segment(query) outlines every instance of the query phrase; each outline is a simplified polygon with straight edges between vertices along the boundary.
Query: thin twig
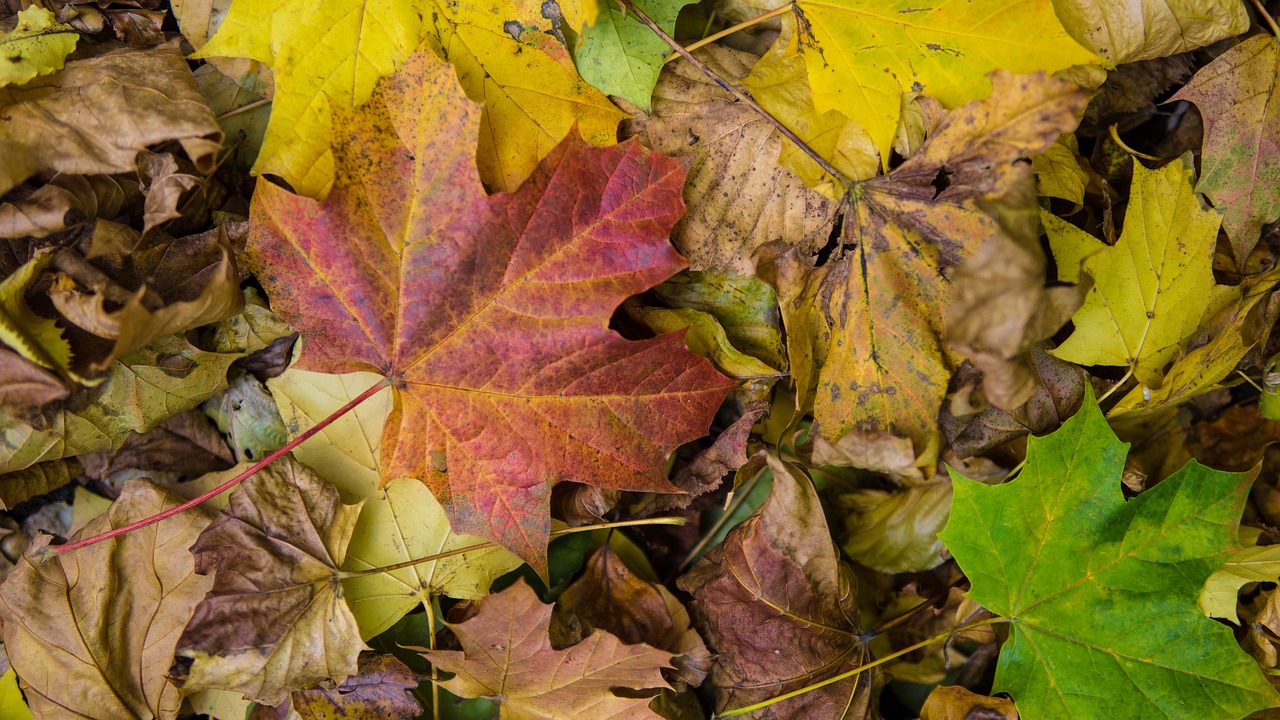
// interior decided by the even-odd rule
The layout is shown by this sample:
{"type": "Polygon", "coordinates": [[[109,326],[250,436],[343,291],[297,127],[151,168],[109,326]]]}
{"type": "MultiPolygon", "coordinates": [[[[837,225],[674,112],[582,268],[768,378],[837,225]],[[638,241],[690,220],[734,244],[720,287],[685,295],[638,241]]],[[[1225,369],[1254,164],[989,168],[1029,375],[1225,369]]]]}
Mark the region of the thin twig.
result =
{"type": "Polygon", "coordinates": [[[1118,133],[1116,123],[1109,126],[1109,133],[1113,141],[1123,150],[1129,154],[1142,159],[1150,161],[1158,162],[1165,159],[1158,157],[1143,153],[1132,148],[1125,143],[1120,137],[1118,133]]]}
{"type": "Polygon", "coordinates": [[[1124,385],[1133,375],[1134,368],[1132,365],[1122,378],[1113,385],[1101,396],[1097,400],[1097,404],[1099,405],[1124,385]]]}
{"type": "Polygon", "coordinates": [[[715,537],[741,505],[768,468],[767,466],[757,471],[751,478],[734,491],[735,496],[728,507],[712,527],[701,537],[699,541],[689,552],[676,572],[683,572],[699,556],[709,543],[711,538],[715,537]]]}
{"type": "MultiPolygon", "coordinates": [[[[340,580],[344,580],[378,574],[387,573],[425,563],[487,549],[500,547],[496,542],[486,541],[422,557],[383,566],[353,571],[339,571],[336,576],[340,580]]],[[[572,527],[551,531],[550,535],[554,537],[569,534],[616,528],[659,525],[684,525],[687,519],[680,517],[658,517],[572,527]]]]}
{"type": "Polygon", "coordinates": [[[1253,4],[1261,16],[1265,21],[1269,27],[1274,37],[1280,41],[1280,29],[1275,20],[1265,8],[1261,0],[1252,0],[1253,4]]]}
{"type": "Polygon", "coordinates": [[[621,4],[654,32],[677,53],[691,63],[696,68],[763,118],[813,160],[826,172],[832,176],[843,188],[849,188],[851,182],[828,161],[777,119],[756,103],[750,95],[737,88],[695,57],[669,35],[630,0],[618,0],[621,4]]]}
{"type": "Polygon", "coordinates": [[[988,625],[1009,622],[1006,618],[992,617],[950,630],[878,659],[827,679],[764,701],[718,714],[715,718],[727,718],[749,713],[858,675],[863,672],[938,642],[967,631],[988,625]]]}
{"type": "MultiPolygon", "coordinates": [[[[785,4],[761,15],[749,19],[701,39],[685,47],[686,51],[690,53],[722,38],[772,18],[777,17],[791,10],[790,4],[785,4]]],[[[673,52],[664,59],[664,64],[671,62],[682,56],[679,52],[673,52]]]]}
{"type": "Polygon", "coordinates": [[[219,121],[247,112],[272,103],[272,99],[265,98],[252,102],[239,107],[217,116],[215,119],[219,121]]]}
{"type": "Polygon", "coordinates": [[[899,615],[882,623],[871,630],[865,631],[862,635],[864,642],[875,638],[910,618],[923,609],[934,606],[939,601],[949,596],[951,590],[968,581],[967,577],[961,576],[939,592],[899,615]]]}
{"type": "Polygon", "coordinates": [[[194,507],[236,486],[313,436],[389,385],[390,381],[385,378],[284,445],[230,480],[199,496],[162,512],[94,536],[58,546],[52,546],[48,549],[57,555],[98,543],[162,521],[194,507]]]}

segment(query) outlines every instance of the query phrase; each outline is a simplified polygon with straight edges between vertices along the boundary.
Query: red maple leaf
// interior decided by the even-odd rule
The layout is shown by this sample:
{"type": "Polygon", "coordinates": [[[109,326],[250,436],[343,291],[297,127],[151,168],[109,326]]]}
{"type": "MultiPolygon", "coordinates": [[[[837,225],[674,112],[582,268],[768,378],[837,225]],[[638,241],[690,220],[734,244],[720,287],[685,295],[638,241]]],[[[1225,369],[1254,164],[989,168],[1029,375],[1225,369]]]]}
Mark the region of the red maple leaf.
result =
{"type": "Polygon", "coordinates": [[[298,367],[328,372],[376,371],[392,379],[397,397],[379,448],[384,482],[405,475],[422,479],[442,502],[456,530],[500,542],[539,569],[545,566],[551,486],[565,480],[630,491],[677,492],[663,470],[674,447],[704,434],[731,382],[687,350],[679,333],[630,342],[607,328],[612,312],[625,298],[655,285],[687,265],[666,239],[682,211],[682,164],[633,143],[594,149],[571,132],[516,192],[485,197],[473,163],[480,110],[463,96],[448,65],[422,50],[353,116],[334,119],[351,137],[334,147],[339,177],[326,201],[316,202],[261,182],[253,200],[249,260],[277,310],[302,333],[304,351],[298,367]]]}

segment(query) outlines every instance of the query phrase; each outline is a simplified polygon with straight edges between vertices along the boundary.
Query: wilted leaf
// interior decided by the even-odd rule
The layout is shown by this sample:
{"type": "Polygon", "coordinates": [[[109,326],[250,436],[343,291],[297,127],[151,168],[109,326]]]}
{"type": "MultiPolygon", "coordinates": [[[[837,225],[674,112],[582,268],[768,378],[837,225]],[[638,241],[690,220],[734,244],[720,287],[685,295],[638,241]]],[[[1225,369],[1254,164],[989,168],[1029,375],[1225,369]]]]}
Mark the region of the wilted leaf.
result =
{"type": "Polygon", "coordinates": [[[953,473],[955,485],[951,521],[941,537],[973,583],[969,598],[1010,621],[1011,635],[1002,650],[993,690],[1011,694],[1024,720],[1072,716],[1125,718],[1239,716],[1276,703],[1277,695],[1250,659],[1239,650],[1229,629],[1201,615],[1195,603],[1205,581],[1230,553],[1251,476],[1210,470],[1194,462],[1127,503],[1119,486],[1128,446],[1117,440],[1090,396],[1079,413],[1049,437],[1030,439],[1025,467],[1011,484],[991,487],[953,473]]]}
{"type": "Polygon", "coordinates": [[[287,456],[249,478],[230,495],[228,509],[203,532],[191,549],[199,575],[213,574],[212,589],[196,608],[177,645],[177,673],[185,693],[210,688],[234,689],[259,702],[277,706],[291,691],[306,689],[326,679],[340,684],[357,672],[358,653],[364,648],[356,622],[340,591],[338,569],[341,565],[361,506],[341,504],[335,489],[287,456]]]}
{"type": "Polygon", "coordinates": [[[691,352],[709,359],[723,374],[739,380],[778,377],[781,373],[758,359],[741,351],[732,344],[724,329],[712,314],[688,308],[674,309],[644,306],[637,302],[628,301],[622,305],[629,316],[656,334],[685,331],[684,338],[691,352]]]}
{"type": "Polygon", "coordinates": [[[19,504],[33,498],[53,491],[68,484],[82,473],[81,463],[75,458],[38,463],[24,469],[0,475],[0,508],[10,510],[19,504]]]}
{"type": "Polygon", "coordinates": [[[655,514],[666,510],[687,508],[693,500],[717,489],[726,476],[737,471],[748,462],[747,447],[754,426],[770,409],[764,401],[758,401],[746,407],[741,416],[719,434],[710,446],[696,455],[688,464],[678,468],[672,477],[673,483],[686,494],[673,496],[665,495],[657,496],[651,504],[644,507],[645,514],[655,514]]]}
{"type": "Polygon", "coordinates": [[[0,238],[46,237],[51,234],[99,217],[107,218],[116,217],[140,197],[140,191],[135,183],[125,177],[100,175],[86,176],[59,173],[24,199],[0,203],[0,238]]]}
{"type": "MultiPolygon", "coordinates": [[[[693,595],[692,611],[697,625],[717,659],[710,674],[718,712],[749,705],[834,676],[863,664],[866,653],[860,634],[855,588],[832,543],[819,500],[810,480],[796,467],[769,456],[769,464],[774,473],[773,489],[766,502],[679,581],[679,587],[693,595]]],[[[748,716],[758,718],[861,719],[872,710],[879,671],[871,670],[787,700],[748,716]]]]}
{"type": "Polygon", "coordinates": [[[1249,582],[1276,582],[1280,577],[1280,545],[1245,547],[1231,554],[1223,564],[1208,577],[1198,599],[1198,607],[1206,616],[1226,619],[1237,624],[1241,624],[1237,612],[1237,596],[1242,585],[1249,582]]]}
{"type": "Polygon", "coordinates": [[[869,130],[883,162],[887,164],[891,142],[898,127],[902,93],[909,91],[926,93],[948,107],[955,107],[988,94],[987,74],[998,69],[1014,73],[1053,72],[1078,64],[1101,64],[1100,59],[1077,44],[1062,27],[1049,0],[1036,0],[1010,5],[1002,0],[983,0],[922,6],[912,0],[835,0],[831,2],[800,0],[795,9],[799,51],[807,65],[817,111],[837,109],[869,130]]]}
{"type": "Polygon", "coordinates": [[[712,658],[698,632],[692,627],[688,612],[676,597],[662,585],[645,581],[634,573],[610,547],[604,546],[595,552],[587,562],[584,573],[559,596],[558,607],[589,623],[591,627],[609,632],[628,645],[643,644],[673,653],[674,677],[678,678],[677,690],[701,685],[712,665],[712,658]]]}
{"type": "Polygon", "coordinates": [[[843,520],[841,547],[850,558],[867,567],[888,574],[928,570],[942,563],[947,557],[942,543],[936,535],[947,523],[952,496],[951,483],[944,478],[936,482],[892,490],[862,489],[837,495],[836,506],[843,520]]]}
{"type": "Polygon", "coordinates": [[[551,485],[564,480],[623,490],[674,492],[665,475],[665,460],[674,446],[702,434],[730,384],[672,334],[639,342],[625,341],[606,326],[620,301],[659,282],[683,266],[665,236],[680,213],[681,166],[635,145],[597,150],[576,139],[565,140],[518,193],[485,198],[468,160],[478,113],[459,92],[447,67],[423,51],[386,85],[352,125],[363,129],[349,145],[339,146],[341,181],[323,205],[261,183],[254,199],[250,257],[275,306],[303,333],[302,370],[373,371],[396,377],[395,402],[380,444],[382,478],[409,476],[423,480],[445,507],[455,532],[492,539],[544,570],[551,485]],[[331,243],[334,232],[350,238],[348,243],[331,243]]]}
{"type": "Polygon", "coordinates": [[[552,717],[562,720],[589,720],[616,718],[657,720],[661,717],[647,708],[651,698],[616,695],[615,687],[633,691],[669,687],[659,671],[670,667],[672,654],[643,644],[629,646],[607,632],[597,630],[577,644],[561,650],[553,648],[548,635],[552,612],[551,605],[543,605],[523,580],[501,592],[479,600],[477,613],[464,622],[448,624],[462,645],[463,651],[431,651],[424,655],[439,669],[456,675],[440,684],[460,697],[494,697],[501,705],[505,719],[524,720],[552,717]]]}
{"type": "Polygon", "coordinates": [[[227,435],[237,462],[254,461],[261,459],[287,442],[288,434],[275,403],[263,384],[250,374],[242,374],[235,377],[225,391],[206,400],[203,406],[205,413],[217,423],[218,430],[227,435]]]}
{"type": "Polygon", "coordinates": [[[82,174],[110,174],[133,171],[137,153],[151,145],[172,140],[178,141],[199,170],[206,173],[214,168],[214,157],[223,136],[197,89],[189,69],[175,42],[146,50],[118,49],[95,57],[70,62],[62,71],[16,86],[0,88],[0,157],[0,196],[37,172],[52,171],[82,174]]]}
{"type": "Polygon", "coordinates": [[[49,253],[40,253],[0,281],[0,344],[7,345],[28,361],[67,376],[74,376],[71,370],[72,353],[64,331],[53,318],[45,317],[34,312],[29,304],[27,294],[37,276],[47,268],[54,257],[49,253]]]}
{"type": "Polygon", "coordinates": [[[989,697],[976,694],[960,686],[938,686],[932,690],[921,709],[920,720],[1018,720],[1019,716],[1013,703],[1005,698],[989,697]]]}
{"type": "Polygon", "coordinates": [[[1250,23],[1244,4],[1235,0],[1143,0],[1139,2],[1128,2],[1124,0],[1052,0],[1053,8],[1069,34],[1086,47],[1115,65],[1179,54],[1245,32],[1250,23]]]}
{"type": "MultiPolygon", "coordinates": [[[[663,60],[671,51],[668,45],[632,13],[628,13],[613,0],[608,0],[604,13],[591,25],[584,29],[580,45],[575,54],[575,61],[582,78],[606,94],[619,96],[644,111],[650,111],[650,98],[663,66],[663,60]]],[[[669,34],[673,34],[680,9],[691,0],[640,0],[636,5],[669,34]]]]}
{"type": "Polygon", "coordinates": [[[1032,156],[1031,161],[1036,175],[1038,195],[1070,200],[1078,206],[1084,202],[1085,190],[1089,182],[1089,175],[1082,166],[1078,153],[1078,146],[1074,133],[1062,136],[1042,152],[1032,156]]]}
{"type": "Polygon", "coordinates": [[[1211,265],[1220,216],[1202,205],[1192,190],[1193,164],[1191,153],[1153,172],[1135,162],[1130,200],[1121,237],[1115,246],[1108,246],[1079,229],[1047,213],[1042,214],[1062,281],[1075,281],[1078,273],[1086,273],[1095,280],[1080,310],[1073,315],[1074,333],[1052,353],[1063,359],[1085,365],[1128,366],[1144,387],[1161,388],[1164,367],[1204,321],[1241,295],[1240,289],[1215,285],[1211,265]]]}
{"type": "Polygon", "coordinates": [[[1071,129],[1087,95],[1074,85],[1042,75],[1012,76],[1003,72],[992,75],[993,96],[949,113],[922,148],[892,173],[855,185],[852,208],[845,218],[845,243],[854,246],[838,260],[814,269],[792,249],[770,246],[761,254],[762,275],[777,287],[788,338],[791,371],[797,388],[797,412],[814,411],[815,428],[832,441],[853,430],[905,437],[913,442],[918,466],[932,472],[940,445],[936,419],[955,361],[943,346],[942,336],[956,300],[948,272],[1004,230],[985,209],[993,202],[1032,202],[1030,168],[1017,161],[1045,149],[1061,132],[1071,129]]]}
{"type": "MultiPolygon", "coordinates": [[[[1264,34],[1245,40],[1227,51],[1197,73],[1171,100],[1187,100],[1198,106],[1204,125],[1204,138],[1201,177],[1195,189],[1205,194],[1223,216],[1222,225],[1231,239],[1238,270],[1243,270],[1249,255],[1257,243],[1261,227],[1280,216],[1280,120],[1274,110],[1280,99],[1280,50],[1275,38],[1264,34]]],[[[1228,3],[1239,9],[1244,14],[1240,3],[1228,3]]]]}
{"type": "MultiPolygon", "coordinates": [[[[814,255],[826,242],[837,205],[806,187],[801,179],[777,164],[784,140],[778,131],[687,62],[668,64],[655,89],[652,114],[624,124],[624,134],[637,135],[648,146],[668,156],[693,157],[683,194],[688,210],[676,226],[672,240],[695,270],[720,270],[746,277],[756,274],[750,255],[758,246],[779,239],[814,255]]],[[[712,44],[694,55],[732,82],[744,78],[756,57],[712,44]]]]}
{"type": "Polygon", "coordinates": [[[413,720],[421,715],[423,709],[411,693],[424,677],[391,655],[361,656],[358,672],[335,689],[322,687],[294,692],[291,697],[293,708],[303,720],[413,720]]]}
{"type": "MultiPolygon", "coordinates": [[[[179,634],[213,581],[195,574],[188,547],[211,520],[209,513],[195,509],[143,529],[42,562],[39,557],[49,540],[40,540],[30,549],[0,587],[0,615],[4,621],[4,643],[10,662],[23,680],[36,717],[120,717],[152,719],[175,718],[181,703],[181,690],[167,678],[179,634]]],[[[176,505],[182,500],[145,482],[132,482],[126,486],[107,514],[88,524],[78,535],[85,537],[118,527],[176,505]]]]}
{"type": "Polygon", "coordinates": [[[193,478],[215,471],[226,470],[235,464],[235,458],[222,436],[201,411],[193,409],[175,415],[151,430],[129,435],[118,449],[80,456],[84,476],[105,482],[114,474],[124,471],[154,471],[193,478]]]}
{"type": "Polygon", "coordinates": [[[40,75],[46,75],[61,69],[65,59],[75,48],[79,36],[71,26],[56,22],[54,14],[41,6],[32,6],[18,13],[18,24],[13,31],[0,35],[0,53],[7,62],[0,65],[0,87],[11,84],[22,84],[40,75]]]}
{"type": "Polygon", "coordinates": [[[756,277],[741,277],[725,272],[684,271],[656,286],[649,291],[671,308],[688,308],[708,313],[715,317],[734,346],[774,367],[785,368],[786,357],[776,296],[772,287],[756,277]]]}

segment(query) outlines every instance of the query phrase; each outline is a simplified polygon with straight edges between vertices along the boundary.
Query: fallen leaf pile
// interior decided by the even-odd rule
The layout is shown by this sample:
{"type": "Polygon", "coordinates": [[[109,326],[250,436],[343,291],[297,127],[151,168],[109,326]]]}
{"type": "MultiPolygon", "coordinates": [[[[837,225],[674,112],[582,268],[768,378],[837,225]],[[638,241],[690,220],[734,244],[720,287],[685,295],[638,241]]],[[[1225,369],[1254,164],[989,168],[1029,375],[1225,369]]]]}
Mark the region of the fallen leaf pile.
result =
{"type": "Polygon", "coordinates": [[[775,720],[1265,718],[1280,705],[1280,339],[1280,3],[1273,0],[949,2],[893,0],[382,0],[0,0],[0,717],[181,720],[754,718],[775,720]]]}

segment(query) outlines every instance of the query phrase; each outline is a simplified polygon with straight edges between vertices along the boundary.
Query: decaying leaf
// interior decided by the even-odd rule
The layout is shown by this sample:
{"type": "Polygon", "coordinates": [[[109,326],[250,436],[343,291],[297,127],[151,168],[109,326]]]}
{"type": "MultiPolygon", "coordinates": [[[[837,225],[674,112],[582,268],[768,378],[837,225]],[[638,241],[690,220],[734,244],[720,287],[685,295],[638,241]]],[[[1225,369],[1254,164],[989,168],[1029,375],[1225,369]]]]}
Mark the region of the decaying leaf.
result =
{"type": "MultiPolygon", "coordinates": [[[[667,65],[654,91],[652,113],[624,124],[624,134],[639,136],[643,143],[668,156],[693,157],[683,195],[688,208],[672,235],[676,247],[688,258],[692,269],[728,271],[746,277],[756,274],[750,256],[757,247],[778,239],[814,255],[826,243],[837,205],[806,187],[801,179],[777,164],[784,140],[772,126],[686,62],[667,65]]],[[[713,45],[694,55],[732,82],[746,76],[754,59],[752,55],[713,45]]]]}
{"type": "MultiPolygon", "coordinates": [[[[0,587],[0,616],[4,621],[4,645],[10,661],[21,677],[36,718],[61,717],[171,719],[177,716],[183,692],[167,677],[180,633],[213,580],[196,574],[188,547],[211,521],[211,514],[195,509],[138,531],[41,562],[39,555],[48,545],[47,537],[32,546],[0,587]]],[[[87,537],[134,521],[178,504],[182,499],[142,481],[130,482],[105,515],[87,525],[77,536],[87,537]]]]}
{"type": "Polygon", "coordinates": [[[422,714],[422,708],[410,692],[416,688],[423,677],[420,673],[416,673],[395,657],[387,655],[363,655],[360,659],[358,673],[350,677],[338,687],[333,689],[322,687],[298,691],[291,695],[292,707],[303,720],[412,720],[422,714]]]}
{"type": "Polygon", "coordinates": [[[1231,0],[1143,0],[1139,2],[1126,2],[1122,0],[1053,0],[1052,7],[1068,33],[1085,47],[1095,52],[1113,65],[1169,56],[1195,49],[1244,32],[1249,28],[1249,20],[1245,4],[1231,0]]]}
{"type": "Polygon", "coordinates": [[[839,260],[814,269],[792,248],[776,245],[765,247],[760,257],[762,276],[776,284],[788,337],[791,372],[797,389],[797,413],[813,411],[816,429],[833,442],[853,429],[910,439],[914,446],[916,465],[932,473],[940,446],[936,419],[955,361],[941,340],[956,298],[948,272],[1004,232],[986,207],[1001,201],[1013,213],[1019,202],[1030,202],[1031,169],[1019,160],[1042,150],[1074,125],[1087,95],[1073,84],[1040,75],[1014,76],[1000,72],[992,74],[993,96],[951,112],[912,158],[888,175],[856,184],[845,220],[844,242],[852,246],[839,260]]]}
{"type": "Polygon", "coordinates": [[[842,517],[844,527],[841,537],[841,547],[850,558],[861,564],[883,573],[917,572],[930,569],[942,563],[947,557],[943,544],[936,535],[947,523],[952,494],[950,481],[943,477],[934,482],[891,490],[861,489],[839,495],[835,505],[842,517]]]}
{"type": "Polygon", "coordinates": [[[478,611],[464,622],[448,624],[462,645],[462,651],[432,651],[424,654],[438,669],[456,674],[441,685],[460,697],[492,697],[500,703],[505,717],[518,720],[553,717],[565,720],[593,720],[606,718],[655,720],[661,717],[647,707],[652,697],[632,696],[635,691],[669,687],[660,671],[671,667],[672,654],[643,644],[627,645],[606,631],[597,630],[572,647],[555,650],[548,635],[553,607],[543,604],[522,580],[505,590],[478,601],[478,611]],[[624,696],[613,692],[616,687],[634,691],[624,696]]]}
{"type": "Polygon", "coordinates": [[[8,33],[0,34],[0,53],[7,62],[0,64],[0,87],[12,84],[22,84],[40,75],[46,75],[61,69],[65,59],[75,48],[79,36],[71,26],[57,22],[53,13],[41,6],[33,6],[19,12],[17,28],[8,33]]]}
{"type": "Polygon", "coordinates": [[[807,66],[817,110],[837,109],[868,129],[886,165],[891,143],[898,126],[903,92],[922,92],[952,108],[986,95],[989,86],[997,96],[1002,88],[988,85],[987,74],[998,69],[1014,73],[1053,72],[1075,65],[1100,63],[1099,58],[1076,43],[1062,27],[1049,0],[1036,0],[1011,6],[1001,0],[920,5],[913,0],[836,0],[832,2],[801,0],[796,4],[795,32],[799,38],[798,49],[807,66]]]}
{"type": "Polygon", "coordinates": [[[1246,547],[1231,554],[1223,565],[1213,572],[1206,581],[1198,599],[1198,606],[1209,617],[1222,618],[1238,624],[1240,620],[1237,614],[1237,596],[1242,585],[1249,582],[1276,582],[1280,575],[1280,545],[1246,547]]]}
{"type": "Polygon", "coordinates": [[[1073,315],[1074,332],[1053,354],[1079,364],[1128,367],[1144,387],[1161,388],[1165,365],[1171,361],[1202,322],[1242,295],[1240,289],[1215,285],[1211,267],[1215,241],[1221,217],[1203,205],[1193,192],[1193,163],[1190,153],[1154,172],[1135,162],[1130,201],[1121,238],[1110,247],[1070,224],[1044,212],[1042,216],[1059,269],[1059,279],[1071,282],[1082,272],[1095,279],[1082,308],[1073,315]]]}
{"type": "MultiPolygon", "coordinates": [[[[769,456],[775,479],[769,499],[679,581],[679,587],[693,595],[692,611],[696,625],[718,658],[711,671],[717,713],[741,707],[817,682],[859,666],[866,661],[852,580],[832,543],[815,489],[800,469],[769,456]]],[[[757,718],[861,719],[871,711],[879,682],[879,671],[870,670],[773,705],[749,716],[757,718]]]]}
{"type": "Polygon", "coordinates": [[[1118,718],[1240,716],[1277,702],[1276,692],[1235,642],[1230,629],[1203,616],[1195,605],[1205,581],[1233,550],[1235,531],[1252,475],[1211,470],[1193,462],[1128,503],[1122,499],[1120,481],[1128,446],[1116,438],[1090,395],[1079,413],[1047,438],[1031,438],[1025,467],[1012,483],[993,487],[952,474],[955,485],[951,521],[941,537],[972,581],[969,599],[1010,620],[1011,635],[1002,649],[993,690],[1011,694],[1023,719],[1105,715],[1118,718]],[[1113,702],[1123,692],[1124,703],[1113,702]]]}
{"type": "Polygon", "coordinates": [[[674,677],[678,679],[677,690],[701,685],[712,665],[712,658],[698,632],[692,627],[688,612],[676,597],[663,586],[643,580],[634,573],[612,549],[606,545],[595,552],[588,560],[583,574],[561,594],[558,600],[558,609],[568,611],[594,628],[607,631],[628,645],[643,644],[673,653],[674,677]]]}
{"type": "Polygon", "coordinates": [[[338,570],[346,558],[346,550],[361,507],[342,504],[335,489],[288,456],[252,476],[231,494],[227,510],[202,532],[191,549],[197,574],[213,576],[212,588],[199,604],[177,643],[178,665],[174,667],[185,693],[211,688],[233,689],[269,706],[281,703],[291,691],[307,689],[326,679],[340,684],[357,672],[357,658],[364,648],[356,621],[340,591],[338,570]]]}
{"type": "Polygon", "coordinates": [[[1013,702],[1005,698],[981,696],[958,686],[938,686],[930,693],[921,709],[920,720],[1018,720],[1019,716],[1013,702]]]}
{"type": "Polygon", "coordinates": [[[469,148],[479,118],[444,64],[424,50],[382,87],[351,126],[361,129],[339,152],[340,180],[324,204],[298,197],[266,183],[259,184],[253,203],[250,261],[275,306],[302,333],[304,350],[298,368],[333,372],[374,371],[395,378],[395,402],[380,445],[382,479],[409,476],[423,480],[444,506],[455,531],[495,540],[538,568],[545,569],[551,485],[566,479],[619,490],[675,492],[665,476],[665,459],[675,446],[702,434],[731,383],[686,349],[678,333],[633,343],[607,329],[610,313],[628,296],[660,282],[684,265],[666,238],[680,211],[681,165],[631,144],[598,150],[573,137],[560,144],[519,192],[486,198],[472,169],[469,148]],[[336,232],[351,242],[330,242],[336,232]]]}
{"type": "Polygon", "coordinates": [[[1239,43],[1199,71],[1171,100],[1188,100],[1199,107],[1205,130],[1201,177],[1195,189],[1206,195],[1223,216],[1222,225],[1231,239],[1237,266],[1242,271],[1251,252],[1257,243],[1261,226],[1280,217],[1280,123],[1275,109],[1280,100],[1280,50],[1274,37],[1259,35],[1239,43]]]}
{"type": "Polygon", "coordinates": [[[669,307],[698,310],[712,315],[719,323],[734,346],[776,368],[786,368],[786,356],[775,290],[757,277],[742,277],[726,272],[683,271],[650,290],[669,307]]]}
{"type": "Polygon", "coordinates": [[[133,171],[137,153],[150,145],[176,139],[201,172],[210,172],[223,135],[197,88],[176,42],[144,50],[118,49],[90,58],[72,61],[61,71],[31,80],[24,85],[0,88],[0,157],[0,196],[35,173],[49,170],[79,174],[109,174],[133,171]]]}

